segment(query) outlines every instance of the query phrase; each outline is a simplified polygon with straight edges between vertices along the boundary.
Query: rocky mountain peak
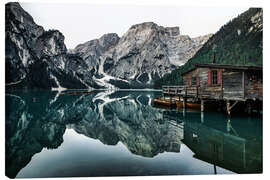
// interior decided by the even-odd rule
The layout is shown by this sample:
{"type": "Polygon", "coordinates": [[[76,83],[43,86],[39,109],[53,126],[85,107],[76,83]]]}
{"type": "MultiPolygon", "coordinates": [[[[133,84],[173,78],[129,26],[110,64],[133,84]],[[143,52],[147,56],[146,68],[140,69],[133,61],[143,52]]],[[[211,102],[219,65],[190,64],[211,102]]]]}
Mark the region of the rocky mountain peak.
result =
{"type": "Polygon", "coordinates": [[[66,88],[149,88],[153,87],[153,82],[187,61],[202,46],[203,42],[207,41],[208,36],[195,39],[186,36],[180,35],[179,27],[164,27],[152,22],[145,22],[131,26],[125,34],[121,37],[114,33],[105,34],[98,39],[94,39],[78,45],[73,49],[67,51],[64,41],[65,37],[60,31],[56,30],[45,31],[42,27],[36,24],[31,16],[20,7],[19,3],[6,3],[6,10],[6,85],[12,87],[19,84],[20,87],[61,89],[66,88]]]}
{"type": "Polygon", "coordinates": [[[119,86],[119,82],[121,81],[121,87],[129,87],[136,88],[151,87],[153,82],[172,70],[177,66],[185,63],[202,45],[210,36],[203,36],[199,38],[193,39],[185,35],[180,35],[179,27],[166,27],[160,26],[153,22],[145,22],[133,25],[128,30],[121,38],[115,33],[104,34],[101,38],[92,40],[79,45],[74,49],[69,52],[77,53],[86,63],[93,73],[96,80],[101,84],[110,87],[119,86]],[[107,84],[113,81],[114,81],[113,86],[107,84]]]}
{"type": "Polygon", "coordinates": [[[5,12],[5,36],[6,46],[5,50],[6,54],[5,58],[6,62],[6,83],[14,83],[21,82],[26,76],[28,70],[27,67],[34,62],[35,56],[31,53],[35,46],[37,41],[37,39],[40,35],[44,33],[44,29],[40,26],[36,25],[32,17],[28,13],[23,10],[19,3],[7,3],[5,6],[6,11],[5,12]]]}
{"type": "Polygon", "coordinates": [[[103,52],[108,50],[113,46],[115,46],[118,42],[120,38],[119,37],[116,33],[107,33],[109,34],[105,34],[98,39],[94,39],[78,45],[72,50],[71,51],[75,53],[85,52],[87,51],[94,50],[95,47],[97,47],[103,52]]]}
{"type": "Polygon", "coordinates": [[[172,36],[176,36],[180,35],[180,32],[179,27],[166,27],[160,26],[153,22],[143,22],[143,23],[132,25],[124,36],[128,36],[128,34],[133,34],[140,35],[140,34],[145,36],[149,35],[149,36],[154,34],[155,35],[159,34],[163,35],[172,36]]]}
{"type": "MultiPolygon", "coordinates": [[[[12,3],[14,2],[5,4],[6,12],[6,32],[5,40],[6,44],[5,55],[6,67],[6,88],[37,88],[50,89],[57,88],[61,89],[64,85],[67,88],[84,88],[89,87],[77,75],[77,74],[65,68],[67,61],[70,61],[67,55],[67,50],[64,41],[64,36],[59,30],[52,30],[46,31],[40,26],[36,24],[31,16],[21,7],[19,3],[12,3]]],[[[79,61],[80,57],[76,58],[72,57],[72,61],[77,60],[77,66],[80,66],[84,63],[79,61]]]]}
{"type": "Polygon", "coordinates": [[[90,69],[95,69],[95,71],[97,71],[96,66],[99,64],[101,55],[105,54],[105,53],[118,44],[120,38],[119,37],[116,33],[109,33],[104,35],[98,39],[91,40],[77,46],[72,50],[70,52],[78,54],[83,58],[90,69]]]}
{"type": "Polygon", "coordinates": [[[50,30],[45,32],[38,38],[38,39],[36,47],[36,52],[41,55],[51,56],[55,56],[59,55],[64,54],[67,52],[67,49],[64,43],[65,36],[59,31],[57,30],[50,30]]]}
{"type": "Polygon", "coordinates": [[[11,2],[6,4],[6,14],[5,12],[6,19],[10,20],[8,21],[6,21],[6,32],[9,32],[9,30],[13,30],[12,31],[17,33],[21,33],[25,35],[31,35],[32,38],[40,36],[44,31],[43,27],[37,25],[34,21],[32,17],[21,7],[19,3],[16,2],[12,3],[11,2]]]}
{"type": "Polygon", "coordinates": [[[105,51],[109,50],[110,48],[115,46],[119,41],[120,37],[115,33],[107,33],[109,34],[104,34],[99,40],[98,38],[99,42],[99,43],[104,50],[105,51]]]}
{"type": "Polygon", "coordinates": [[[165,33],[170,36],[176,36],[180,35],[180,32],[179,27],[166,27],[165,29],[165,33]]]}
{"type": "Polygon", "coordinates": [[[142,23],[133,25],[128,31],[128,32],[130,31],[134,31],[139,32],[137,31],[153,30],[153,31],[156,30],[160,31],[161,33],[165,33],[167,35],[171,36],[175,36],[180,35],[180,32],[179,27],[166,27],[160,26],[153,22],[144,22],[142,23]]]}
{"type": "Polygon", "coordinates": [[[141,23],[135,24],[130,27],[130,31],[132,29],[140,29],[138,30],[145,29],[153,29],[157,27],[158,25],[156,23],[152,22],[145,22],[141,23]]]}
{"type": "Polygon", "coordinates": [[[106,73],[112,76],[127,80],[132,80],[136,83],[152,85],[151,84],[154,80],[159,78],[168,73],[177,66],[185,63],[202,45],[202,41],[206,41],[211,36],[205,36],[193,40],[193,39],[188,36],[180,35],[179,27],[164,27],[152,22],[144,22],[144,23],[133,25],[120,39],[118,43],[109,54],[105,54],[107,57],[104,63],[105,67],[112,67],[104,69],[106,73]]]}

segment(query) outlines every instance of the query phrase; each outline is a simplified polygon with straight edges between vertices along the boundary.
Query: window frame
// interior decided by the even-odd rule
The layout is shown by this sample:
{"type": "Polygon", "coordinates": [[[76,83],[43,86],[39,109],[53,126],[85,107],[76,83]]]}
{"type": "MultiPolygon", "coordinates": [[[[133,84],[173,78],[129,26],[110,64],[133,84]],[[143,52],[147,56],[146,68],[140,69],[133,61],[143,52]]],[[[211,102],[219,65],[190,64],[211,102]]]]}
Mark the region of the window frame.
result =
{"type": "Polygon", "coordinates": [[[216,86],[218,85],[218,70],[214,69],[212,70],[211,71],[211,85],[216,86]]]}
{"type": "Polygon", "coordinates": [[[192,78],[192,86],[197,86],[197,78],[198,77],[194,76],[192,78]]]}

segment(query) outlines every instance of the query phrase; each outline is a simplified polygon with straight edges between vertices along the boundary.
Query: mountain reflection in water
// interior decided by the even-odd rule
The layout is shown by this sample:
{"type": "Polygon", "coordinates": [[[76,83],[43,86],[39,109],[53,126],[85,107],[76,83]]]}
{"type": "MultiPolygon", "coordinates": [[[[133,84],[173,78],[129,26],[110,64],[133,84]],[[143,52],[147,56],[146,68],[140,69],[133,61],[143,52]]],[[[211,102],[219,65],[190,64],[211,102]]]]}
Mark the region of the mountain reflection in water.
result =
{"type": "MultiPolygon", "coordinates": [[[[47,177],[127,175],[199,174],[206,174],[218,172],[225,173],[258,173],[262,172],[262,117],[233,117],[229,119],[223,113],[215,113],[187,112],[156,108],[151,105],[151,100],[161,92],[123,91],[110,92],[106,91],[94,91],[89,94],[63,94],[45,91],[10,92],[6,94],[6,175],[11,178],[20,177],[47,177]],[[31,168],[36,168],[48,161],[41,159],[46,153],[56,152],[58,148],[64,160],[70,158],[65,154],[77,152],[69,152],[72,147],[77,147],[81,153],[74,154],[80,161],[71,160],[75,163],[70,165],[55,158],[53,164],[60,164],[53,173],[40,171],[40,173],[35,175],[31,174],[31,168]],[[118,150],[106,156],[114,158],[116,162],[109,162],[93,154],[103,152],[107,148],[113,150],[114,146],[118,150]],[[96,145],[101,149],[93,150],[88,152],[85,148],[89,142],[93,143],[89,147],[96,145]],[[108,146],[103,146],[96,144],[95,139],[108,146]],[[75,141],[70,141],[74,136],[79,138],[75,141]],[[68,143],[72,144],[70,148],[65,148],[68,143]],[[86,138],[83,144],[78,140],[86,138]],[[71,174],[64,174],[72,168],[71,174]],[[112,163],[108,170],[107,165],[112,163]],[[122,162],[116,163],[120,158],[122,162]],[[73,132],[72,136],[67,134],[73,132]],[[69,137],[64,141],[64,137],[69,137]],[[101,167],[97,169],[99,163],[101,167]],[[125,149],[132,153],[126,152],[125,149]]],[[[51,156],[46,155],[47,159],[51,156]]]]}

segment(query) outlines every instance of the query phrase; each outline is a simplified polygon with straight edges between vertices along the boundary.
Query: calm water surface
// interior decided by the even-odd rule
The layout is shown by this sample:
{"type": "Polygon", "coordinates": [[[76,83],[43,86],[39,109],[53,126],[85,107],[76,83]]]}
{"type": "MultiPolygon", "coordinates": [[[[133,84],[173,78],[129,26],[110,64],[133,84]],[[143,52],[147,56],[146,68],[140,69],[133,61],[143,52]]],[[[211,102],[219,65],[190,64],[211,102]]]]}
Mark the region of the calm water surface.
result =
{"type": "Polygon", "coordinates": [[[242,115],[235,115],[229,118],[224,113],[189,111],[157,108],[151,105],[151,100],[161,92],[143,91],[95,91],[89,94],[64,94],[46,91],[27,91],[21,92],[15,91],[6,93],[6,176],[13,178],[51,177],[113,176],[134,175],[165,175],[210,174],[257,173],[262,173],[262,116],[249,117],[242,115]]]}

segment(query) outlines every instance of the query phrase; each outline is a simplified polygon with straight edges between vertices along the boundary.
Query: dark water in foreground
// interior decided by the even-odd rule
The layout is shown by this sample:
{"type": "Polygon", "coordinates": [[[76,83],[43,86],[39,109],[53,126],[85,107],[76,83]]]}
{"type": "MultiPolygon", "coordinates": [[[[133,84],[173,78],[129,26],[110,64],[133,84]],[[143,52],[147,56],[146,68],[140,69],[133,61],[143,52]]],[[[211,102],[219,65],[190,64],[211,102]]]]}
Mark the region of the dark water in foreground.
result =
{"type": "Polygon", "coordinates": [[[166,175],[201,174],[262,173],[262,117],[233,116],[229,119],[224,113],[188,111],[154,108],[150,101],[161,93],[148,91],[144,92],[129,91],[107,92],[96,91],[89,94],[58,94],[54,92],[6,92],[6,175],[12,178],[49,177],[107,176],[138,175],[166,175]]]}

